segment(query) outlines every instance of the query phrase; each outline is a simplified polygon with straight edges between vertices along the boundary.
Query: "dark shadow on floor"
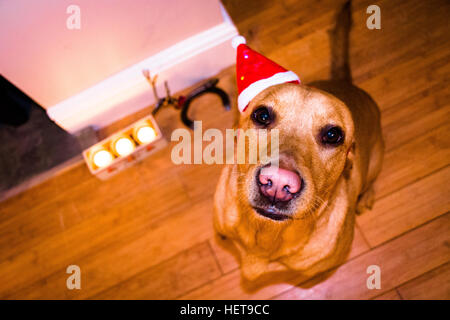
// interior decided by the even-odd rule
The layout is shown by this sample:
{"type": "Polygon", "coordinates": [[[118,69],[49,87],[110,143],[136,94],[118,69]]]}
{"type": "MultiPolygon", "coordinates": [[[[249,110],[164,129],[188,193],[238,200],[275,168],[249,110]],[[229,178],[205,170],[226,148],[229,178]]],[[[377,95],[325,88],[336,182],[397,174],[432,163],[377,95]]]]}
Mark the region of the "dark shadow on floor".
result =
{"type": "Polygon", "coordinates": [[[82,149],[78,139],[61,128],[50,119],[43,108],[38,105],[5,79],[1,76],[0,83],[0,188],[0,194],[22,183],[27,180],[53,168],[81,154],[82,149]]]}

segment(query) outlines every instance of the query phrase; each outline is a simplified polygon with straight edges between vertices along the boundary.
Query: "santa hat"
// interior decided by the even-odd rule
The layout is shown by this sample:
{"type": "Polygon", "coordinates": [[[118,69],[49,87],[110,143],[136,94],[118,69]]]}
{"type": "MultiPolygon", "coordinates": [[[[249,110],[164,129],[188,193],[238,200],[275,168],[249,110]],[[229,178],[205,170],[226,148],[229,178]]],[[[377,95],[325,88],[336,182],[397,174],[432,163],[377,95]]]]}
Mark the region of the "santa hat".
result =
{"type": "Polygon", "coordinates": [[[240,112],[244,112],[251,100],[258,94],[267,88],[274,85],[291,82],[294,83],[301,83],[299,78],[294,72],[289,71],[262,55],[253,50],[245,44],[246,42],[244,37],[240,36],[237,36],[232,39],[232,45],[237,51],[237,58],[236,67],[238,94],[238,107],[240,112]]]}

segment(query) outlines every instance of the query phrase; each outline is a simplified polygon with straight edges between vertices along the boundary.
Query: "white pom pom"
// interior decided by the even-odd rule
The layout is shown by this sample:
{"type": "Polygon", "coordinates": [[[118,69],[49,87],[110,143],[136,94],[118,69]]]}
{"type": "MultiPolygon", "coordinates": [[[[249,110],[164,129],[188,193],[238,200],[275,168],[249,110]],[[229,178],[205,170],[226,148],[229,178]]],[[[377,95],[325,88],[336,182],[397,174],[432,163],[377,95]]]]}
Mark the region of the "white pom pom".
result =
{"type": "Polygon", "coordinates": [[[232,39],[231,44],[234,49],[235,49],[241,44],[245,44],[246,42],[245,38],[243,36],[239,35],[237,36],[236,36],[232,39]]]}

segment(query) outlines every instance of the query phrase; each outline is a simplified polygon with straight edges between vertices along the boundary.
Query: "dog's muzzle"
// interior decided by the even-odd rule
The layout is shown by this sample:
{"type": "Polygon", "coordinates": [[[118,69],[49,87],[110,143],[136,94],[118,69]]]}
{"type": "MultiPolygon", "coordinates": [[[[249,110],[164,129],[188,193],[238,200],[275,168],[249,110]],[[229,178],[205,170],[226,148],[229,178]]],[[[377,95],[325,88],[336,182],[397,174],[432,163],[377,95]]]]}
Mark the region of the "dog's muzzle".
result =
{"type": "Polygon", "coordinates": [[[257,171],[256,180],[261,201],[259,201],[259,205],[254,207],[255,211],[264,217],[279,221],[291,218],[291,216],[284,213],[283,209],[287,208],[292,200],[300,194],[303,186],[303,181],[299,174],[295,171],[268,165],[261,168],[257,171]]]}

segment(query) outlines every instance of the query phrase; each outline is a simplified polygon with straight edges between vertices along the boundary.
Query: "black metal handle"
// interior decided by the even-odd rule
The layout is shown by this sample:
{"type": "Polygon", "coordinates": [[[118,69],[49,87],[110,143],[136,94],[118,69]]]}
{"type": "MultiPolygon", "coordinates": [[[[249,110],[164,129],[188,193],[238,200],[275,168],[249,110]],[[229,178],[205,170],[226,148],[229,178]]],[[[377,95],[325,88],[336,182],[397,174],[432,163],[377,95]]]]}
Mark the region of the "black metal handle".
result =
{"type": "Polygon", "coordinates": [[[226,110],[230,110],[230,100],[228,94],[223,90],[217,87],[216,86],[219,81],[217,78],[213,78],[197,88],[190,92],[186,98],[180,96],[178,99],[173,98],[170,94],[166,98],[160,98],[152,112],[154,116],[163,106],[172,106],[178,109],[181,108],[181,112],[180,116],[183,123],[188,127],[193,129],[194,121],[187,116],[192,101],[206,93],[213,93],[218,95],[221,99],[223,105],[226,110]]]}
{"type": "Polygon", "coordinates": [[[215,86],[219,80],[217,79],[211,79],[206,83],[199,87],[193,90],[187,97],[182,107],[181,114],[181,119],[184,124],[189,128],[193,129],[194,120],[191,120],[187,115],[190,106],[192,101],[197,98],[207,93],[213,93],[218,95],[221,99],[223,105],[226,110],[230,110],[230,100],[227,93],[223,90],[215,86]]]}

